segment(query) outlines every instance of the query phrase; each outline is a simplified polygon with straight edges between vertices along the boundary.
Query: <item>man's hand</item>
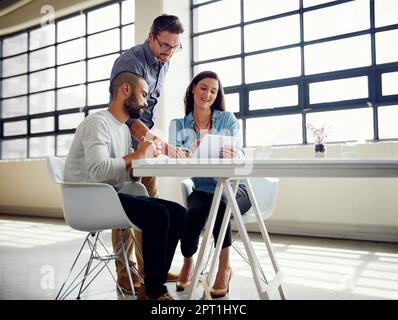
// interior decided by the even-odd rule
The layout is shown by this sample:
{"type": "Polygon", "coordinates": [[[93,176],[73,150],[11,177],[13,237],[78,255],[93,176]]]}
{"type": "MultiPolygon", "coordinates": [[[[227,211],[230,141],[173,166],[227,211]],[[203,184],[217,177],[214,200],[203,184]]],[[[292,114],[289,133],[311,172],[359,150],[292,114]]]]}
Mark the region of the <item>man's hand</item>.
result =
{"type": "Polygon", "coordinates": [[[159,156],[162,153],[158,149],[157,143],[153,141],[148,140],[144,137],[140,137],[140,142],[136,150],[137,157],[136,159],[150,158],[159,156]]]}
{"type": "Polygon", "coordinates": [[[141,137],[140,142],[136,151],[128,154],[123,157],[124,160],[126,165],[126,170],[130,170],[131,168],[131,163],[133,160],[137,160],[139,159],[156,157],[160,155],[160,151],[158,150],[157,149],[156,144],[152,141],[147,140],[143,137],[141,137]]]}
{"type": "Polygon", "coordinates": [[[153,142],[155,143],[156,149],[157,150],[161,153],[163,148],[164,143],[163,142],[161,139],[156,136],[153,136],[152,139],[153,142]]]}

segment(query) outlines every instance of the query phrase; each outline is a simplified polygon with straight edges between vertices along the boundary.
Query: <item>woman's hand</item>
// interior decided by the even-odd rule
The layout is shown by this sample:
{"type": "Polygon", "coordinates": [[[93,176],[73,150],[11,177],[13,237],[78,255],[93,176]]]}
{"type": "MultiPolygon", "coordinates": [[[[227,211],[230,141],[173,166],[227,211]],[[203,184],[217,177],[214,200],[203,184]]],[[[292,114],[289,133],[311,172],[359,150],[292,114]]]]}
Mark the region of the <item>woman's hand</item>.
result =
{"type": "Polygon", "coordinates": [[[192,152],[193,153],[196,151],[200,144],[201,140],[195,140],[195,143],[194,141],[191,148],[192,152]]]}
{"type": "Polygon", "coordinates": [[[167,149],[166,155],[170,158],[185,158],[187,157],[187,153],[179,148],[169,144],[166,144],[166,151],[167,149]]]}
{"type": "Polygon", "coordinates": [[[239,153],[238,149],[233,146],[229,145],[225,145],[227,146],[222,147],[220,151],[222,159],[223,158],[237,158],[239,153]]]}

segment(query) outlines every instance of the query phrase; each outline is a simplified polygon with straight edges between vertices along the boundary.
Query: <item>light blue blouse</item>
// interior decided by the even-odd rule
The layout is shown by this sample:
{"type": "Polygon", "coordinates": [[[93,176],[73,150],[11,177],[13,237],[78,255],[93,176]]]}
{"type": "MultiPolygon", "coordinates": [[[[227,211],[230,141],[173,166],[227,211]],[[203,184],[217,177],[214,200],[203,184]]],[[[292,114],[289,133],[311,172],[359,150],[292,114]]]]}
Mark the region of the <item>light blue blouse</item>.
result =
{"type": "MultiPolygon", "coordinates": [[[[194,130],[194,120],[192,112],[185,117],[178,119],[174,119],[170,122],[169,131],[169,144],[173,145],[187,151],[192,152],[192,146],[194,142],[200,138],[200,133],[194,130]]],[[[239,123],[235,116],[232,112],[214,110],[212,117],[212,127],[211,134],[223,135],[237,137],[238,141],[237,147],[240,152],[240,156],[243,156],[242,142],[240,132],[239,123]]],[[[214,193],[216,184],[216,180],[212,177],[204,178],[197,178],[193,177],[194,187],[195,190],[202,191],[210,193],[214,193]]]]}

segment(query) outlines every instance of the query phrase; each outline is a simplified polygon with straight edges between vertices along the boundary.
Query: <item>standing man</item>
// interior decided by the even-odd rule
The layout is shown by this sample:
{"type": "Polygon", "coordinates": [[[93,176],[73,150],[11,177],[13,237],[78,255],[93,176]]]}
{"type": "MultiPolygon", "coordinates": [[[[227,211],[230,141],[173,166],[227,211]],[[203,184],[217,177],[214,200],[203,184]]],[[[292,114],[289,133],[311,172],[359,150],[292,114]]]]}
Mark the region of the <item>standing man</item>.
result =
{"type": "MultiPolygon", "coordinates": [[[[160,92],[168,70],[171,57],[183,48],[180,41],[180,35],[184,30],[179,18],[175,16],[163,14],[154,20],[147,40],[143,43],[133,47],[126,51],[116,59],[111,72],[111,83],[118,74],[123,71],[127,71],[132,72],[141,76],[145,79],[149,89],[147,99],[148,105],[139,119],[134,119],[130,118],[126,123],[129,127],[132,138],[132,148],[137,148],[139,139],[143,136],[148,140],[156,142],[158,146],[162,148],[162,152],[170,157],[185,157],[185,153],[178,149],[163,142],[150,131],[155,122],[154,113],[160,96],[160,92]]],[[[140,180],[145,186],[150,197],[157,198],[157,190],[156,177],[144,177],[140,180]]],[[[127,291],[131,291],[126,271],[122,264],[118,267],[118,261],[116,266],[118,278],[118,283],[127,291]]],[[[119,236],[119,232],[112,230],[112,240],[115,248],[120,241],[119,236]]],[[[136,254],[138,263],[138,271],[143,272],[143,264],[140,256],[136,254]]],[[[179,275],[175,275],[168,273],[168,281],[177,281],[179,275]]],[[[137,242],[140,243],[141,237],[139,233],[135,232],[137,242]]],[[[130,258],[132,249],[127,253],[130,258]]]]}

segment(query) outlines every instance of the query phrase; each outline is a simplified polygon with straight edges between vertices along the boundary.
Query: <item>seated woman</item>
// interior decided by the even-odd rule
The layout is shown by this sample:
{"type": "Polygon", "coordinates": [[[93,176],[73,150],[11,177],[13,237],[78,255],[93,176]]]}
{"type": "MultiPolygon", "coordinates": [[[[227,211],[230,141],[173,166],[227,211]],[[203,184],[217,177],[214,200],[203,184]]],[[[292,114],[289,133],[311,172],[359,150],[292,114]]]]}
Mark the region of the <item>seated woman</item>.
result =
{"type": "MultiPolygon", "coordinates": [[[[169,132],[169,143],[174,145],[184,150],[189,154],[195,151],[203,137],[207,134],[214,134],[234,136],[239,138],[239,124],[233,113],[225,111],[225,107],[223,87],[216,73],[208,71],[197,74],[187,89],[184,101],[185,105],[185,118],[171,120],[169,132]]],[[[184,263],[180,272],[177,284],[177,291],[182,291],[189,285],[194,268],[193,255],[197,252],[200,234],[207,220],[217,181],[213,178],[192,178],[194,185],[193,191],[188,198],[188,214],[186,226],[181,242],[181,250],[184,257],[184,263]]],[[[218,272],[211,293],[212,298],[224,297],[229,291],[229,284],[232,274],[229,259],[229,253],[232,242],[231,226],[229,222],[219,259],[218,272]]],[[[244,185],[240,185],[236,197],[241,212],[245,212],[250,209],[251,205],[244,185]]],[[[212,236],[217,240],[226,207],[226,200],[223,196],[220,204],[212,236]]],[[[224,158],[235,158],[244,154],[241,150],[232,146],[225,146],[221,149],[220,156],[224,158]]]]}

